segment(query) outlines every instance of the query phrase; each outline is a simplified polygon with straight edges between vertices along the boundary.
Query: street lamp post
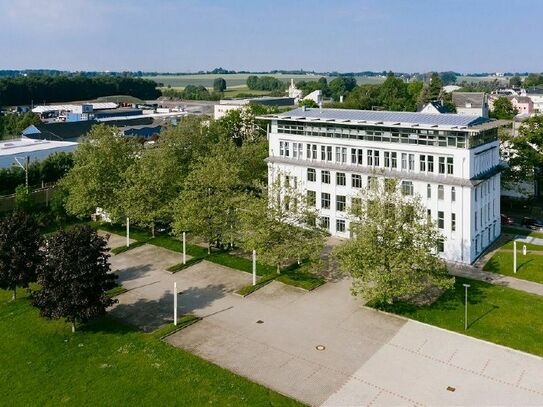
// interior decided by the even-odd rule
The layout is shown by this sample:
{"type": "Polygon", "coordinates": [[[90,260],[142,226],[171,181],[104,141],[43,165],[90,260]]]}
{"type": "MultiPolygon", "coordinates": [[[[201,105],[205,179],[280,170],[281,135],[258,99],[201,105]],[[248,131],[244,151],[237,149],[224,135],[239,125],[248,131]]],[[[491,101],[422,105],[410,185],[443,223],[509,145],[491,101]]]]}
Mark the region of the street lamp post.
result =
{"type": "Polygon", "coordinates": [[[252,283],[254,287],[256,284],[256,250],[253,250],[252,253],[252,265],[253,279],[252,283]]]}
{"type": "Polygon", "coordinates": [[[186,231],[184,231],[182,232],[183,242],[183,264],[186,264],[186,231]]]}
{"type": "Polygon", "coordinates": [[[176,327],[177,323],[177,284],[178,283],[174,282],[174,319],[174,324],[176,327]]]}
{"type": "Polygon", "coordinates": [[[513,267],[514,274],[516,274],[517,270],[517,242],[518,241],[514,240],[513,245],[513,267]]]}
{"type": "Polygon", "coordinates": [[[470,286],[470,284],[463,284],[463,285],[465,289],[465,311],[464,326],[465,330],[467,330],[468,324],[467,314],[468,298],[468,289],[470,286]]]}

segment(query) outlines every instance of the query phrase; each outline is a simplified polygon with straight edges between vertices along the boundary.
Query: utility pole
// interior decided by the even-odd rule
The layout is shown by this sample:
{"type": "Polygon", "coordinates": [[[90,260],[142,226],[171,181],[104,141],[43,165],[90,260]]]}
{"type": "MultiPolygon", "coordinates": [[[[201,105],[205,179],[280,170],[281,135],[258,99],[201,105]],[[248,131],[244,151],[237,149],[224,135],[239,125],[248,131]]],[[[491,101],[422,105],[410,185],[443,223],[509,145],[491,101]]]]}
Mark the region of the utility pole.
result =
{"type": "Polygon", "coordinates": [[[252,253],[252,268],[253,278],[252,285],[255,286],[256,284],[256,250],[253,250],[252,253]]]}
{"type": "Polygon", "coordinates": [[[468,324],[467,314],[468,298],[468,289],[470,286],[470,284],[463,284],[463,285],[465,288],[465,311],[464,326],[465,330],[467,330],[468,324]]]}

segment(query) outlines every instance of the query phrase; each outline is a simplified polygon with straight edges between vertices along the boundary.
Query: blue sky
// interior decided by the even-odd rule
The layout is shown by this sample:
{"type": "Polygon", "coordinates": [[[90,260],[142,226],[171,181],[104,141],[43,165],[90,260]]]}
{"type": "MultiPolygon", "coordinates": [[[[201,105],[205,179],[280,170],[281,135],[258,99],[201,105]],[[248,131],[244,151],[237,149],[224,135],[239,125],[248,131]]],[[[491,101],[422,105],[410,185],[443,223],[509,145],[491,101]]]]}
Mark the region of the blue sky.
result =
{"type": "Polygon", "coordinates": [[[513,0],[361,0],[357,1],[237,0],[225,1],[183,0],[0,0],[0,69],[49,68],[76,70],[118,70],[193,71],[213,69],[218,66],[238,70],[304,69],[322,71],[386,70],[416,72],[451,70],[466,72],[543,71],[543,0],[526,0],[517,5],[513,0]]]}

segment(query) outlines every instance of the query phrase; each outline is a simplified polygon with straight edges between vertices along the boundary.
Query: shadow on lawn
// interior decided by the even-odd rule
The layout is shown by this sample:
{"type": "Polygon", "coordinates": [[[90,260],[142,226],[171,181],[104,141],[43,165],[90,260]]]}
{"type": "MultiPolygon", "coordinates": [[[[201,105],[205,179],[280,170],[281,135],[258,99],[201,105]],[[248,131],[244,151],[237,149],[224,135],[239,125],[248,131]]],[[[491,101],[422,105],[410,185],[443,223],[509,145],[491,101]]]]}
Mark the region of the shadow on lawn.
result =
{"type": "MultiPolygon", "coordinates": [[[[168,290],[157,300],[138,299],[135,303],[127,304],[120,303],[109,312],[112,316],[134,326],[138,327],[145,332],[150,332],[155,330],[165,324],[173,322],[173,292],[168,290]]],[[[178,293],[178,316],[191,313],[194,311],[203,309],[211,304],[215,301],[225,296],[226,292],[226,287],[221,284],[219,285],[209,285],[205,287],[191,287],[183,291],[178,293]]]]}

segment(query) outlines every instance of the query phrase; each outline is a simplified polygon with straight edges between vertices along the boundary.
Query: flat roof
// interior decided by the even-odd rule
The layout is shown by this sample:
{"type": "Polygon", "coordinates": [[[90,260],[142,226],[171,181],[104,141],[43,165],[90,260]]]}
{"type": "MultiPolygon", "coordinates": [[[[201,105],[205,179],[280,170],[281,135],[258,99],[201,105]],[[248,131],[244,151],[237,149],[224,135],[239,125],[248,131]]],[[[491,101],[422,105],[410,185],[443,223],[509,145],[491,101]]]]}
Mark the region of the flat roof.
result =
{"type": "Polygon", "coordinates": [[[43,105],[35,106],[32,110],[32,112],[37,113],[42,113],[56,111],[69,111],[74,110],[83,105],[92,105],[93,110],[116,109],[118,106],[118,104],[113,102],[87,102],[89,103],[67,104],[43,105]]]}
{"type": "Polygon", "coordinates": [[[417,127],[417,126],[454,129],[462,129],[466,130],[473,127],[491,121],[487,118],[451,113],[437,114],[414,112],[374,111],[349,109],[313,108],[305,108],[301,107],[290,111],[275,115],[271,115],[264,117],[269,119],[302,120],[310,122],[321,123],[362,124],[393,126],[400,126],[417,127]]]}
{"type": "Polygon", "coordinates": [[[28,153],[38,151],[64,147],[74,146],[78,144],[74,142],[60,141],[43,140],[31,139],[23,137],[22,138],[9,140],[4,140],[0,142],[0,156],[5,156],[28,153]]]}

